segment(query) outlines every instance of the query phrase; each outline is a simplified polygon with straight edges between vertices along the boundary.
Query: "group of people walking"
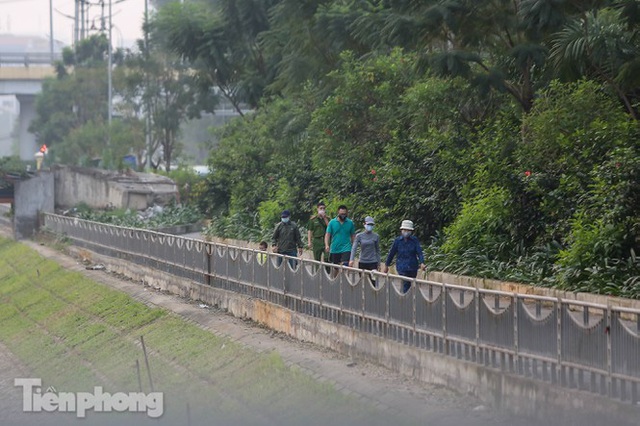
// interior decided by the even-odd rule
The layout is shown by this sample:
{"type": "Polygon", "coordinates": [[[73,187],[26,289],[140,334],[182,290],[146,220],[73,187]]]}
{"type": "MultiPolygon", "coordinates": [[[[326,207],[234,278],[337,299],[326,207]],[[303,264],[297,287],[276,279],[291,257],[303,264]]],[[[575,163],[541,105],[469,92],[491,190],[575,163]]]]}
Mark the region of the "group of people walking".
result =
{"type": "MultiPolygon", "coordinates": [[[[378,270],[387,273],[392,262],[396,258],[396,271],[400,275],[416,279],[419,269],[425,269],[423,252],[419,240],[413,235],[414,225],[411,220],[403,220],[400,226],[401,235],[395,239],[382,268],[380,266],[381,262],[380,239],[378,234],[374,232],[375,222],[371,216],[364,217],[364,231],[357,234],[355,224],[348,216],[348,208],[344,205],[339,205],[337,217],[331,219],[327,217],[325,204],[321,201],[317,206],[317,214],[311,217],[308,223],[307,247],[313,252],[313,258],[317,261],[327,261],[331,263],[354,267],[356,256],[360,250],[358,268],[365,270],[378,270]]],[[[295,223],[290,220],[290,210],[284,210],[281,215],[281,221],[275,228],[272,240],[272,252],[294,257],[302,254],[304,247],[299,229],[295,223]]],[[[407,292],[411,285],[411,281],[403,281],[403,292],[407,292]]],[[[295,259],[290,259],[291,265],[295,267],[295,259]]]]}

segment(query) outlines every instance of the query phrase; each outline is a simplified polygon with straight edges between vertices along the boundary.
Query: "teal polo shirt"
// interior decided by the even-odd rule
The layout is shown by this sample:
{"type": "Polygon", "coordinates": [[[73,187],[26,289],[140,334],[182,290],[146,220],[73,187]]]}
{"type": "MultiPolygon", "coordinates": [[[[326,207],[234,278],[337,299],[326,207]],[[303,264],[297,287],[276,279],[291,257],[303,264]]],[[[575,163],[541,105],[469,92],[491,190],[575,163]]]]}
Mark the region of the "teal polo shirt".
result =
{"type": "Polygon", "coordinates": [[[326,233],[331,235],[330,253],[342,253],[351,251],[351,237],[355,232],[355,226],[351,219],[347,218],[342,224],[337,218],[333,218],[329,223],[327,227],[326,233]]]}

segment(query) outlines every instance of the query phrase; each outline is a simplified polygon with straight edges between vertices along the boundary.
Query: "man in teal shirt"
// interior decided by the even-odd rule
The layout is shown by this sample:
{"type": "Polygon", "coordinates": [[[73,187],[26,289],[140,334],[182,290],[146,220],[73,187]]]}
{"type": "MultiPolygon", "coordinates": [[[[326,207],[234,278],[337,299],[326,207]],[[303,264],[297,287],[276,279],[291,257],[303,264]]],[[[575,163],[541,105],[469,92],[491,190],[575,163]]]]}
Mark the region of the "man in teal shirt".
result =
{"type": "Polygon", "coordinates": [[[325,235],[325,251],[329,253],[330,261],[335,264],[341,264],[348,267],[351,250],[355,235],[355,227],[352,221],[348,217],[348,208],[344,205],[340,205],[338,209],[338,215],[329,222],[325,235]]]}

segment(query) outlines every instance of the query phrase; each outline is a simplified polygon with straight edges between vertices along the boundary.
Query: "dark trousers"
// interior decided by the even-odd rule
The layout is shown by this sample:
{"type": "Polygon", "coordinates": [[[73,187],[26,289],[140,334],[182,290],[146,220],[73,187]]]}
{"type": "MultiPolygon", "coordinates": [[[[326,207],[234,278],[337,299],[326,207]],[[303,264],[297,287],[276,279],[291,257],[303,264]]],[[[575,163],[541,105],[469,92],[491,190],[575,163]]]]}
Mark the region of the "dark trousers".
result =
{"type": "MultiPolygon", "coordinates": [[[[291,250],[293,251],[289,251],[281,252],[280,254],[292,257],[297,257],[297,251],[295,250],[291,250]]],[[[297,266],[297,260],[293,259],[288,259],[289,264],[294,270],[297,266]]],[[[279,267],[282,263],[282,257],[278,257],[277,262],[277,266],[279,267]]]]}
{"type": "MultiPolygon", "coordinates": [[[[372,271],[373,270],[377,270],[379,266],[379,263],[375,262],[367,263],[359,262],[358,265],[360,269],[372,271]]],[[[378,287],[377,280],[373,279],[371,276],[373,287],[376,288],[378,287]]]]}
{"type": "Polygon", "coordinates": [[[344,252],[340,253],[330,253],[330,259],[331,263],[338,264],[340,264],[344,266],[348,266],[350,257],[350,252],[344,252]]]}
{"type": "MultiPolygon", "coordinates": [[[[398,271],[399,275],[408,277],[412,278],[416,278],[417,276],[417,270],[414,270],[410,271],[398,271]]],[[[407,293],[409,290],[411,286],[411,281],[403,281],[403,293],[407,293]]]]}
{"type": "Polygon", "coordinates": [[[380,263],[375,262],[367,263],[359,262],[358,265],[359,268],[365,270],[375,270],[378,268],[379,264],[380,263]]]}

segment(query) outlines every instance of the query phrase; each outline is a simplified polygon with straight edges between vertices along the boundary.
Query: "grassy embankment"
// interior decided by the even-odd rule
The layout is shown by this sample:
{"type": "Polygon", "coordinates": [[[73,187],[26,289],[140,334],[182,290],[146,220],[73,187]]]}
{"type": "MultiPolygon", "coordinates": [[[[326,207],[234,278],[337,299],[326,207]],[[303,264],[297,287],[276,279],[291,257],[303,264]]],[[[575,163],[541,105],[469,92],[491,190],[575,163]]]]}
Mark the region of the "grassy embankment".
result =
{"type": "Polygon", "coordinates": [[[330,385],[319,383],[296,369],[287,367],[277,354],[261,354],[195,326],[167,311],[147,306],[126,295],[94,282],[79,273],[67,271],[24,245],[0,238],[0,342],[24,364],[32,377],[43,378],[43,389],[52,384],[59,391],[92,391],[94,386],[103,386],[105,392],[134,392],[139,390],[136,360],[140,363],[143,391],[150,392],[140,337],[144,336],[149,358],[155,390],[164,392],[165,412],[162,423],[173,424],[186,424],[187,402],[190,408],[192,424],[355,424],[387,424],[399,421],[354,398],[345,397],[330,385]]]}

